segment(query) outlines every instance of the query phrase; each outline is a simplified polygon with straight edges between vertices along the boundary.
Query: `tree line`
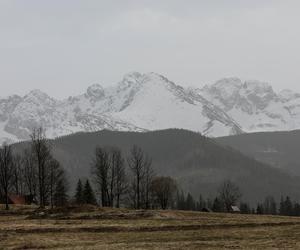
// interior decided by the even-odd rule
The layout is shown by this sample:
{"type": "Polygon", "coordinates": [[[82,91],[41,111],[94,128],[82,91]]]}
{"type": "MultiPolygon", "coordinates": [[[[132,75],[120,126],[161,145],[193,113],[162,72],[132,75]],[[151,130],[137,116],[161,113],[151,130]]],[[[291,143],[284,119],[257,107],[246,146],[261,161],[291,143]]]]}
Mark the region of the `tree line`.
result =
{"type": "Polygon", "coordinates": [[[93,198],[89,203],[87,196],[99,196],[98,204],[105,207],[117,207],[124,206],[136,209],[152,209],[159,208],[163,209],[172,208],[175,198],[177,187],[175,180],[170,177],[157,176],[152,167],[152,159],[139,147],[135,145],[131,148],[128,156],[124,157],[120,149],[116,147],[97,147],[95,151],[94,157],[91,168],[91,176],[95,189],[88,192],[82,186],[82,180],[78,181],[74,198],[74,203],[79,205],[84,204],[91,204],[95,203],[93,198]]]}
{"type": "Polygon", "coordinates": [[[11,145],[3,144],[0,148],[0,203],[5,203],[5,209],[9,209],[10,198],[12,194],[25,197],[27,203],[33,203],[38,204],[40,208],[65,206],[72,203],[80,205],[85,204],[100,205],[106,207],[117,207],[124,206],[139,209],[161,208],[164,209],[170,208],[174,201],[175,194],[177,187],[176,181],[169,177],[157,176],[153,171],[151,158],[139,147],[134,145],[131,149],[128,157],[124,157],[120,149],[116,147],[97,147],[95,151],[93,160],[91,164],[91,173],[92,185],[88,179],[83,185],[79,179],[74,196],[69,196],[69,186],[67,180],[65,171],[58,161],[53,157],[51,141],[46,138],[44,128],[39,128],[32,131],[30,145],[21,153],[16,153],[11,145]]]}
{"type": "Polygon", "coordinates": [[[63,206],[67,204],[68,198],[68,186],[67,181],[63,167],[60,164],[52,155],[50,142],[45,135],[45,131],[41,128],[32,130],[30,146],[27,148],[20,154],[14,153],[11,145],[4,144],[0,149],[0,195],[1,203],[5,203],[5,209],[9,210],[9,198],[10,194],[19,195],[24,196],[28,203],[38,203],[41,208],[48,206],[63,206]]]}
{"type": "MultiPolygon", "coordinates": [[[[239,209],[242,214],[274,215],[291,216],[300,216],[300,202],[292,201],[289,196],[281,197],[280,202],[276,202],[275,198],[272,196],[267,196],[263,201],[258,203],[256,206],[252,207],[247,202],[239,201],[240,196],[241,198],[241,193],[236,193],[234,201],[230,202],[229,198],[227,204],[231,204],[230,206],[236,205],[239,209]]],[[[177,193],[175,207],[173,208],[180,210],[200,211],[225,212],[232,212],[230,207],[226,207],[225,196],[222,196],[224,184],[228,185],[229,181],[225,181],[220,187],[218,194],[214,199],[208,198],[205,200],[201,194],[198,199],[194,199],[192,195],[189,192],[186,196],[183,192],[177,193]]],[[[236,186],[235,187],[236,192],[238,187],[236,186]]],[[[235,185],[231,181],[231,185],[235,185]]]]}
{"type": "Polygon", "coordinates": [[[69,196],[69,187],[64,169],[53,156],[51,142],[46,138],[44,128],[39,128],[32,131],[30,144],[21,154],[13,152],[12,146],[5,144],[0,148],[0,202],[5,204],[5,209],[9,209],[9,194],[23,195],[28,202],[38,204],[40,208],[65,206],[69,204],[82,205],[88,204],[106,207],[128,207],[136,209],[170,209],[204,211],[225,212],[231,212],[233,206],[238,206],[241,213],[266,214],[300,216],[300,203],[291,200],[289,196],[282,198],[278,205],[272,196],[267,197],[255,207],[251,207],[248,203],[241,201],[242,194],[238,186],[230,180],[225,180],[218,188],[217,196],[212,199],[204,199],[202,195],[196,200],[190,193],[186,194],[182,191],[174,179],[166,176],[158,176],[153,169],[151,157],[137,145],[132,146],[129,153],[125,156],[118,147],[96,147],[91,164],[91,181],[87,179],[78,181],[74,195],[69,196]]]}

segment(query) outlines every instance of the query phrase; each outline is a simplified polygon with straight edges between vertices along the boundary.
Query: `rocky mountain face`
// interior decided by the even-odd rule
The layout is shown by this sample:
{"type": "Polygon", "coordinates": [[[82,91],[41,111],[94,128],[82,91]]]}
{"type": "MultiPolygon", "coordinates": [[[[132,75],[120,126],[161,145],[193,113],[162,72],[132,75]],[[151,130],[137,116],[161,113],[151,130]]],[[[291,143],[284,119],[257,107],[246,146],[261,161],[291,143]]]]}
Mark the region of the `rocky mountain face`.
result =
{"type": "Polygon", "coordinates": [[[91,85],[84,94],[63,100],[57,100],[38,90],[32,91],[23,97],[16,96],[0,99],[0,142],[14,142],[28,139],[32,128],[42,126],[46,129],[47,136],[52,138],[81,131],[91,132],[104,129],[120,131],[143,131],[173,128],[181,128],[199,132],[207,136],[219,136],[239,134],[245,132],[283,130],[288,130],[300,128],[300,95],[287,90],[280,93],[275,93],[270,85],[256,81],[243,82],[237,78],[226,78],[200,89],[190,88],[184,88],[174,83],[163,76],[155,73],[142,74],[136,72],[125,75],[119,83],[106,88],[98,84],[91,85]]]}
{"type": "Polygon", "coordinates": [[[198,93],[208,100],[216,105],[223,110],[238,123],[244,132],[274,131],[283,130],[291,130],[300,128],[300,95],[289,90],[285,90],[279,93],[275,93],[271,86],[267,83],[256,81],[249,81],[243,82],[237,78],[226,78],[228,79],[223,79],[210,86],[206,86],[202,89],[198,89],[198,93]]]}

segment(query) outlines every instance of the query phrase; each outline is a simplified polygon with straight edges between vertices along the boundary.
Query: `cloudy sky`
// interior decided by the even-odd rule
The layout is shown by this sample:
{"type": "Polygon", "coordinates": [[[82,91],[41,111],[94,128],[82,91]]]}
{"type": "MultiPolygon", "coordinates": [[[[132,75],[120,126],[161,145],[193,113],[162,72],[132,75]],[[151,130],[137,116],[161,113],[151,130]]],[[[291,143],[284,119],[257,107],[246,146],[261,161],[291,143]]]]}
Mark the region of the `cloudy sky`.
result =
{"type": "Polygon", "coordinates": [[[81,93],[92,83],[107,85],[119,81],[125,73],[133,71],[161,73],[178,84],[200,86],[223,77],[236,76],[244,79],[255,79],[270,82],[275,89],[291,88],[300,92],[300,29],[299,0],[244,0],[191,0],[187,1],[181,0],[94,0],[53,0],[49,1],[31,0],[0,0],[0,96],[16,93],[23,94],[32,89],[38,88],[56,97],[60,98],[81,93]]]}

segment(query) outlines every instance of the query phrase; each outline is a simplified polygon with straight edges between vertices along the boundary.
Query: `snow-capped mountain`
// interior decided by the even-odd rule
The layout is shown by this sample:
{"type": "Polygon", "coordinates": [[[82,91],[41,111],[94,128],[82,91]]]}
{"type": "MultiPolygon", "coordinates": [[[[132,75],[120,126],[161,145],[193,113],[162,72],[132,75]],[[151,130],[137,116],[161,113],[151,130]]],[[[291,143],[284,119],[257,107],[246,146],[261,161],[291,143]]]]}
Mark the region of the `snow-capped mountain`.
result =
{"type": "Polygon", "coordinates": [[[289,90],[285,90],[279,93],[275,93],[271,86],[267,83],[256,81],[247,81],[243,82],[237,78],[227,78],[217,81],[215,84],[198,89],[198,93],[208,100],[216,105],[223,110],[238,123],[244,132],[273,131],[299,129],[300,127],[300,95],[289,90]]]}
{"type": "Polygon", "coordinates": [[[13,142],[28,139],[32,129],[42,125],[46,130],[48,137],[52,138],[81,131],[93,131],[105,129],[124,131],[142,131],[172,128],[182,128],[200,132],[208,136],[221,136],[256,131],[285,130],[300,128],[300,95],[287,90],[277,94],[268,84],[256,81],[249,81],[243,82],[237,78],[226,78],[200,89],[190,88],[184,88],[174,83],[163,76],[155,73],[142,74],[135,72],[126,75],[118,84],[104,88],[98,84],[91,85],[84,94],[63,100],[57,100],[38,90],[34,90],[22,97],[14,96],[0,99],[0,142],[13,142]]]}

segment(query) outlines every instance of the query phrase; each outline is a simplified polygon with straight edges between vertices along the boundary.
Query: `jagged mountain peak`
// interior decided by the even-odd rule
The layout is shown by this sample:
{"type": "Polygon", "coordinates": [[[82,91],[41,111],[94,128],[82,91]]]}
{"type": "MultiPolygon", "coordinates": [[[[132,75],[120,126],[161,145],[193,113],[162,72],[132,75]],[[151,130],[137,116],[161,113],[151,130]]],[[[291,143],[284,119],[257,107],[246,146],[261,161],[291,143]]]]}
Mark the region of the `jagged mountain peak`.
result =
{"type": "Polygon", "coordinates": [[[126,74],[125,74],[121,82],[121,83],[125,84],[124,83],[128,85],[140,83],[141,79],[143,76],[144,75],[138,72],[132,71],[134,72],[130,72],[126,74]]]}
{"type": "Polygon", "coordinates": [[[126,74],[121,82],[132,83],[141,84],[149,82],[164,83],[164,82],[173,83],[169,79],[162,75],[154,72],[143,73],[135,72],[131,72],[127,74],[126,74]]]}
{"type": "Polygon", "coordinates": [[[300,98],[300,94],[288,89],[283,89],[285,90],[280,91],[278,95],[279,96],[281,100],[285,101],[289,101],[297,98],[300,98]]]}
{"type": "Polygon", "coordinates": [[[256,80],[248,80],[244,82],[243,88],[247,90],[249,92],[251,92],[259,94],[266,93],[270,93],[275,94],[275,93],[272,87],[269,83],[256,80]]]}
{"type": "Polygon", "coordinates": [[[56,105],[57,102],[58,101],[53,98],[49,96],[49,95],[38,89],[37,89],[30,91],[28,94],[23,97],[23,102],[31,103],[37,105],[49,105],[51,106],[56,105]]]}
{"type": "Polygon", "coordinates": [[[31,99],[48,100],[48,99],[55,100],[49,96],[49,95],[42,91],[38,89],[34,89],[24,96],[24,99],[31,99]]]}
{"type": "Polygon", "coordinates": [[[207,92],[215,96],[219,96],[219,98],[223,100],[235,98],[235,96],[240,90],[243,86],[243,84],[241,80],[239,78],[235,77],[227,77],[229,78],[224,78],[217,81],[213,84],[209,85],[206,85],[203,89],[203,91],[207,92]]]}
{"type": "Polygon", "coordinates": [[[96,100],[99,99],[103,98],[105,96],[105,92],[103,87],[100,84],[96,83],[88,87],[86,92],[86,96],[96,100]]]}
{"type": "Polygon", "coordinates": [[[248,80],[244,82],[238,78],[234,77],[229,78],[224,78],[211,85],[207,85],[200,91],[211,100],[216,99],[225,105],[229,109],[233,108],[237,104],[241,104],[241,102],[245,103],[246,99],[252,99],[253,105],[257,102],[261,102],[261,99],[264,99],[264,102],[278,99],[277,95],[274,91],[271,85],[268,83],[256,80],[248,80]]]}
{"type": "Polygon", "coordinates": [[[148,73],[130,72],[118,83],[104,88],[98,83],[90,85],[84,94],[59,101],[38,90],[34,90],[23,97],[12,97],[0,100],[0,139],[23,140],[27,138],[31,128],[40,124],[46,127],[48,137],[54,137],[81,131],[94,131],[103,129],[133,131],[153,130],[171,128],[181,128],[199,132],[209,136],[221,136],[246,132],[279,130],[300,128],[300,98],[299,94],[291,92],[283,92],[276,94],[273,90],[271,85],[260,81],[243,81],[236,77],[223,78],[216,82],[203,88],[186,88],[176,84],[164,76],[153,72],[148,73]]]}
{"type": "Polygon", "coordinates": [[[49,97],[48,95],[39,89],[36,89],[32,90],[24,97],[28,96],[31,97],[29,96],[42,97],[49,97]]]}
{"type": "Polygon", "coordinates": [[[229,86],[232,86],[236,88],[240,88],[244,85],[243,84],[240,78],[234,77],[226,77],[228,78],[223,78],[217,81],[213,84],[212,83],[211,87],[220,88],[225,88],[229,86]]]}

